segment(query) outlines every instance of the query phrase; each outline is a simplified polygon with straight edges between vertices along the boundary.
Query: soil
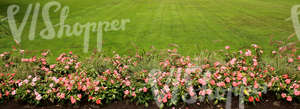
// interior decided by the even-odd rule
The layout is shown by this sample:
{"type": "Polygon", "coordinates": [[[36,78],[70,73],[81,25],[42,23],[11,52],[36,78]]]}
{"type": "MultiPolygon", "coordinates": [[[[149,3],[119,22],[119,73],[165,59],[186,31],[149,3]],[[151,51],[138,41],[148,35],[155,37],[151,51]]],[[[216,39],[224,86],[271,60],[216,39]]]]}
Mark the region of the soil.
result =
{"type": "MultiPolygon", "coordinates": [[[[14,102],[10,102],[2,104],[0,104],[0,109],[146,109],[158,109],[157,105],[153,102],[154,103],[150,103],[148,107],[144,107],[144,105],[136,105],[127,101],[119,101],[110,104],[100,105],[91,104],[85,103],[79,105],[75,105],[75,106],[70,104],[62,105],[55,105],[37,106],[26,104],[22,104],[14,102]]],[[[277,100],[273,94],[268,94],[263,96],[266,99],[261,100],[261,102],[255,104],[246,104],[244,105],[245,109],[300,109],[300,103],[296,102],[289,102],[281,100],[277,100]]],[[[215,106],[212,102],[210,103],[205,103],[185,104],[180,104],[174,108],[178,109],[225,109],[225,107],[226,103],[220,103],[216,105],[215,106]]],[[[239,105],[238,98],[234,96],[231,105],[231,109],[238,109],[239,105]]],[[[166,107],[166,109],[171,109],[174,107],[166,107]]]]}

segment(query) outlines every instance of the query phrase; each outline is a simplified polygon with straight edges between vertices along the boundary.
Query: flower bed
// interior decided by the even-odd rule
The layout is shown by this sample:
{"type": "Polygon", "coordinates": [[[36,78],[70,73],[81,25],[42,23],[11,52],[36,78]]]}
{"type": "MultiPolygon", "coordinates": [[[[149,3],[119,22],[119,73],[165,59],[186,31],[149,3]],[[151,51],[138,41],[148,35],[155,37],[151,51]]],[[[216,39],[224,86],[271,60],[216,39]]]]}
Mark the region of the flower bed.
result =
{"type": "Polygon", "coordinates": [[[289,102],[298,101],[300,97],[300,82],[298,76],[300,69],[300,56],[296,54],[295,50],[286,55],[280,51],[274,51],[265,58],[263,50],[258,45],[253,45],[249,48],[235,51],[226,46],[222,52],[214,53],[207,52],[194,57],[182,56],[176,52],[176,49],[165,52],[152,51],[139,53],[134,56],[120,56],[116,54],[112,57],[104,56],[100,54],[96,54],[85,60],[81,60],[71,52],[62,54],[56,58],[56,63],[50,63],[48,57],[49,51],[44,51],[41,55],[28,58],[23,58],[27,51],[15,49],[9,52],[5,52],[0,55],[1,59],[0,66],[0,102],[3,103],[12,100],[20,102],[38,105],[53,104],[64,104],[68,103],[76,105],[86,101],[90,103],[99,104],[108,104],[117,101],[128,100],[134,103],[148,105],[154,101],[159,107],[170,106],[175,106],[179,103],[185,103],[190,104],[198,102],[212,102],[215,104],[228,101],[238,95],[240,103],[254,103],[261,102],[267,92],[271,92],[275,94],[277,98],[289,102]]]}

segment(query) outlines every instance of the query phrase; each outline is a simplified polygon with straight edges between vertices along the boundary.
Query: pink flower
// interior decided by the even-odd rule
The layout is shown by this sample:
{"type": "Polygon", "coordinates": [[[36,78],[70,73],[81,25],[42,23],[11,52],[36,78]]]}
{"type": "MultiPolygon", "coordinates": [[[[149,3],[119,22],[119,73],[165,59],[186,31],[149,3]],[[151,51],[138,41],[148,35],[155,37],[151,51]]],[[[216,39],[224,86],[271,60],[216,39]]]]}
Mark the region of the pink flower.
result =
{"type": "Polygon", "coordinates": [[[284,94],[283,92],[281,95],[282,98],[285,98],[286,96],[285,92],[284,94]]]}
{"type": "Polygon", "coordinates": [[[66,70],[67,70],[71,67],[68,65],[64,67],[66,70]]]}
{"type": "Polygon", "coordinates": [[[52,83],[48,85],[50,86],[49,87],[51,88],[55,85],[52,83]]]}
{"type": "Polygon", "coordinates": [[[239,85],[238,83],[234,81],[234,82],[231,84],[235,87],[239,85]]]}
{"type": "Polygon", "coordinates": [[[298,96],[300,95],[300,91],[296,90],[295,89],[294,93],[297,97],[298,96]]]}
{"type": "Polygon", "coordinates": [[[225,83],[224,82],[220,82],[216,84],[218,85],[216,86],[221,87],[225,87],[225,83]]]}
{"type": "Polygon", "coordinates": [[[125,83],[126,86],[130,86],[131,85],[130,81],[127,80],[125,83]]]}
{"type": "Polygon", "coordinates": [[[210,80],[210,84],[213,85],[215,85],[215,81],[214,80],[210,80]]]}
{"type": "Polygon", "coordinates": [[[164,90],[167,92],[171,91],[170,90],[168,85],[164,85],[164,90]]]}
{"type": "Polygon", "coordinates": [[[191,91],[190,90],[189,94],[191,97],[195,96],[195,92],[191,91]]]}
{"type": "Polygon", "coordinates": [[[242,80],[244,85],[247,85],[247,78],[245,76],[242,80]]]}
{"type": "Polygon", "coordinates": [[[294,62],[293,58],[289,58],[288,61],[290,63],[294,62]]]}
{"type": "Polygon", "coordinates": [[[249,102],[253,102],[254,100],[255,99],[251,96],[248,98],[249,102]]]}
{"type": "Polygon", "coordinates": [[[14,90],[10,93],[13,95],[17,94],[16,93],[16,90],[14,90]]]}
{"type": "Polygon", "coordinates": [[[255,44],[253,44],[251,45],[255,48],[257,48],[259,47],[255,44]]]}
{"type": "Polygon", "coordinates": [[[225,46],[225,49],[228,50],[230,49],[230,46],[225,46]]]}
{"type": "Polygon", "coordinates": [[[71,101],[72,104],[76,103],[76,99],[72,96],[70,97],[71,101]]]}
{"type": "Polygon", "coordinates": [[[101,99],[97,99],[99,100],[96,100],[96,104],[101,104],[101,99]]]}
{"type": "Polygon", "coordinates": [[[249,69],[247,67],[243,67],[243,70],[246,71],[249,69]]]}
{"type": "Polygon", "coordinates": [[[226,77],[225,80],[228,84],[230,81],[231,81],[229,77],[226,77]]]}
{"type": "Polygon", "coordinates": [[[298,66],[298,71],[300,71],[300,66],[298,66]]]}
{"type": "Polygon", "coordinates": [[[214,67],[216,67],[220,65],[220,62],[215,62],[214,65],[214,67]]]}
{"type": "Polygon", "coordinates": [[[207,96],[208,95],[212,94],[212,90],[211,89],[207,89],[206,92],[207,96]]]}
{"type": "Polygon", "coordinates": [[[36,100],[40,101],[42,98],[42,97],[39,93],[36,97],[36,100]]]}
{"type": "Polygon", "coordinates": [[[55,68],[56,64],[52,64],[51,66],[50,64],[50,69],[51,69],[55,68]]]}
{"type": "Polygon", "coordinates": [[[168,93],[167,94],[168,99],[171,99],[172,96],[170,92],[168,93]]]}
{"type": "Polygon", "coordinates": [[[204,90],[200,90],[202,91],[199,91],[199,95],[205,96],[206,92],[204,90]]]}
{"type": "Polygon", "coordinates": [[[100,88],[99,87],[95,87],[95,91],[98,91],[100,88]]]}
{"type": "Polygon", "coordinates": [[[9,96],[10,92],[9,91],[5,91],[5,95],[8,96],[9,96]]]}
{"type": "Polygon", "coordinates": [[[47,56],[48,53],[46,52],[44,52],[40,55],[45,56],[47,56]]]}
{"type": "Polygon", "coordinates": [[[276,51],[272,51],[272,54],[276,54],[277,52],[276,51]]]}
{"type": "Polygon", "coordinates": [[[167,97],[163,97],[163,103],[166,103],[167,101],[167,97]]]}
{"type": "Polygon", "coordinates": [[[250,50],[247,49],[245,53],[245,56],[251,56],[252,55],[250,50]]]}
{"type": "Polygon", "coordinates": [[[79,62],[77,62],[75,68],[76,69],[78,69],[81,65],[81,63],[79,62]]]}
{"type": "Polygon", "coordinates": [[[128,95],[129,93],[128,89],[127,91],[126,89],[124,92],[125,95],[128,95]]]}
{"type": "Polygon", "coordinates": [[[193,87],[189,87],[188,90],[188,91],[191,97],[192,95],[192,97],[195,96],[195,91],[194,93],[193,87]]]}
{"type": "Polygon", "coordinates": [[[81,94],[77,94],[77,96],[80,100],[82,97],[82,95],[81,94]]]}
{"type": "Polygon", "coordinates": [[[134,92],[133,91],[131,95],[134,97],[136,96],[136,93],[134,92]]]}
{"type": "Polygon", "coordinates": [[[235,58],[234,58],[230,60],[230,64],[233,65],[234,65],[237,59],[235,58]]]}
{"type": "Polygon", "coordinates": [[[204,81],[201,77],[201,79],[198,79],[198,83],[200,83],[202,85],[206,85],[205,79],[204,81]]]}
{"type": "Polygon", "coordinates": [[[145,87],[143,88],[143,92],[147,92],[148,89],[145,87]]]}
{"type": "Polygon", "coordinates": [[[87,89],[88,88],[84,85],[83,84],[82,91],[86,91],[87,89]]]}
{"type": "Polygon", "coordinates": [[[286,79],[289,77],[288,74],[286,74],[282,75],[283,78],[286,79]]]}
{"type": "Polygon", "coordinates": [[[255,60],[253,63],[253,66],[257,66],[258,64],[257,60],[256,62],[255,60]]]}
{"type": "Polygon", "coordinates": [[[255,75],[255,74],[251,72],[250,75],[252,77],[256,76],[255,75]]]}
{"type": "Polygon", "coordinates": [[[23,85],[23,82],[21,82],[19,83],[18,84],[19,87],[23,85]]]}
{"type": "Polygon", "coordinates": [[[286,100],[287,98],[287,101],[292,101],[292,97],[291,96],[287,96],[286,100]]]}
{"type": "Polygon", "coordinates": [[[61,93],[59,97],[61,98],[59,99],[64,99],[65,97],[65,93],[61,93]]]}
{"type": "Polygon", "coordinates": [[[149,79],[147,78],[144,80],[146,84],[147,82],[148,84],[149,79]]]}
{"type": "Polygon", "coordinates": [[[256,90],[259,86],[256,80],[254,83],[254,88],[256,88],[256,90]]]}
{"type": "Polygon", "coordinates": [[[287,79],[285,80],[286,84],[290,84],[291,80],[289,79],[287,79]]]}

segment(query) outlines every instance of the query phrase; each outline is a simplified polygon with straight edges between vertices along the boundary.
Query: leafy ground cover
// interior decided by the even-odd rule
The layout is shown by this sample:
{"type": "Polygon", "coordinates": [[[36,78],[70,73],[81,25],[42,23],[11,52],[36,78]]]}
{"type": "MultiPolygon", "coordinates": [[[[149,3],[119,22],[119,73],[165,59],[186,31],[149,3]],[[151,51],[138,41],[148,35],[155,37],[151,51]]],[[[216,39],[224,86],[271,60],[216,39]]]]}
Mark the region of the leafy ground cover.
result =
{"type": "Polygon", "coordinates": [[[26,51],[15,48],[9,52],[5,52],[1,54],[0,81],[0,102],[5,103],[12,101],[17,102],[36,105],[57,104],[65,104],[78,105],[83,102],[100,105],[112,103],[116,101],[127,101],[137,104],[142,104],[147,107],[154,102],[160,107],[169,107],[176,106],[183,103],[211,103],[215,105],[226,102],[229,95],[238,96],[239,102],[249,104],[256,104],[265,101],[267,94],[271,94],[281,101],[290,102],[299,102],[300,90],[300,82],[299,78],[300,64],[300,56],[296,54],[297,47],[291,44],[285,45],[281,45],[278,50],[274,50],[268,58],[263,57],[265,53],[262,48],[253,43],[251,47],[239,50],[233,50],[227,45],[223,51],[213,52],[206,52],[196,57],[182,56],[178,54],[176,49],[170,50],[163,52],[156,50],[151,50],[147,52],[141,52],[131,56],[121,56],[117,54],[111,57],[104,56],[96,53],[86,60],[82,60],[76,55],[71,52],[67,53],[63,53],[56,58],[56,63],[53,64],[48,62],[48,56],[49,51],[45,51],[40,55],[34,56],[28,59],[23,57],[26,51]]]}

